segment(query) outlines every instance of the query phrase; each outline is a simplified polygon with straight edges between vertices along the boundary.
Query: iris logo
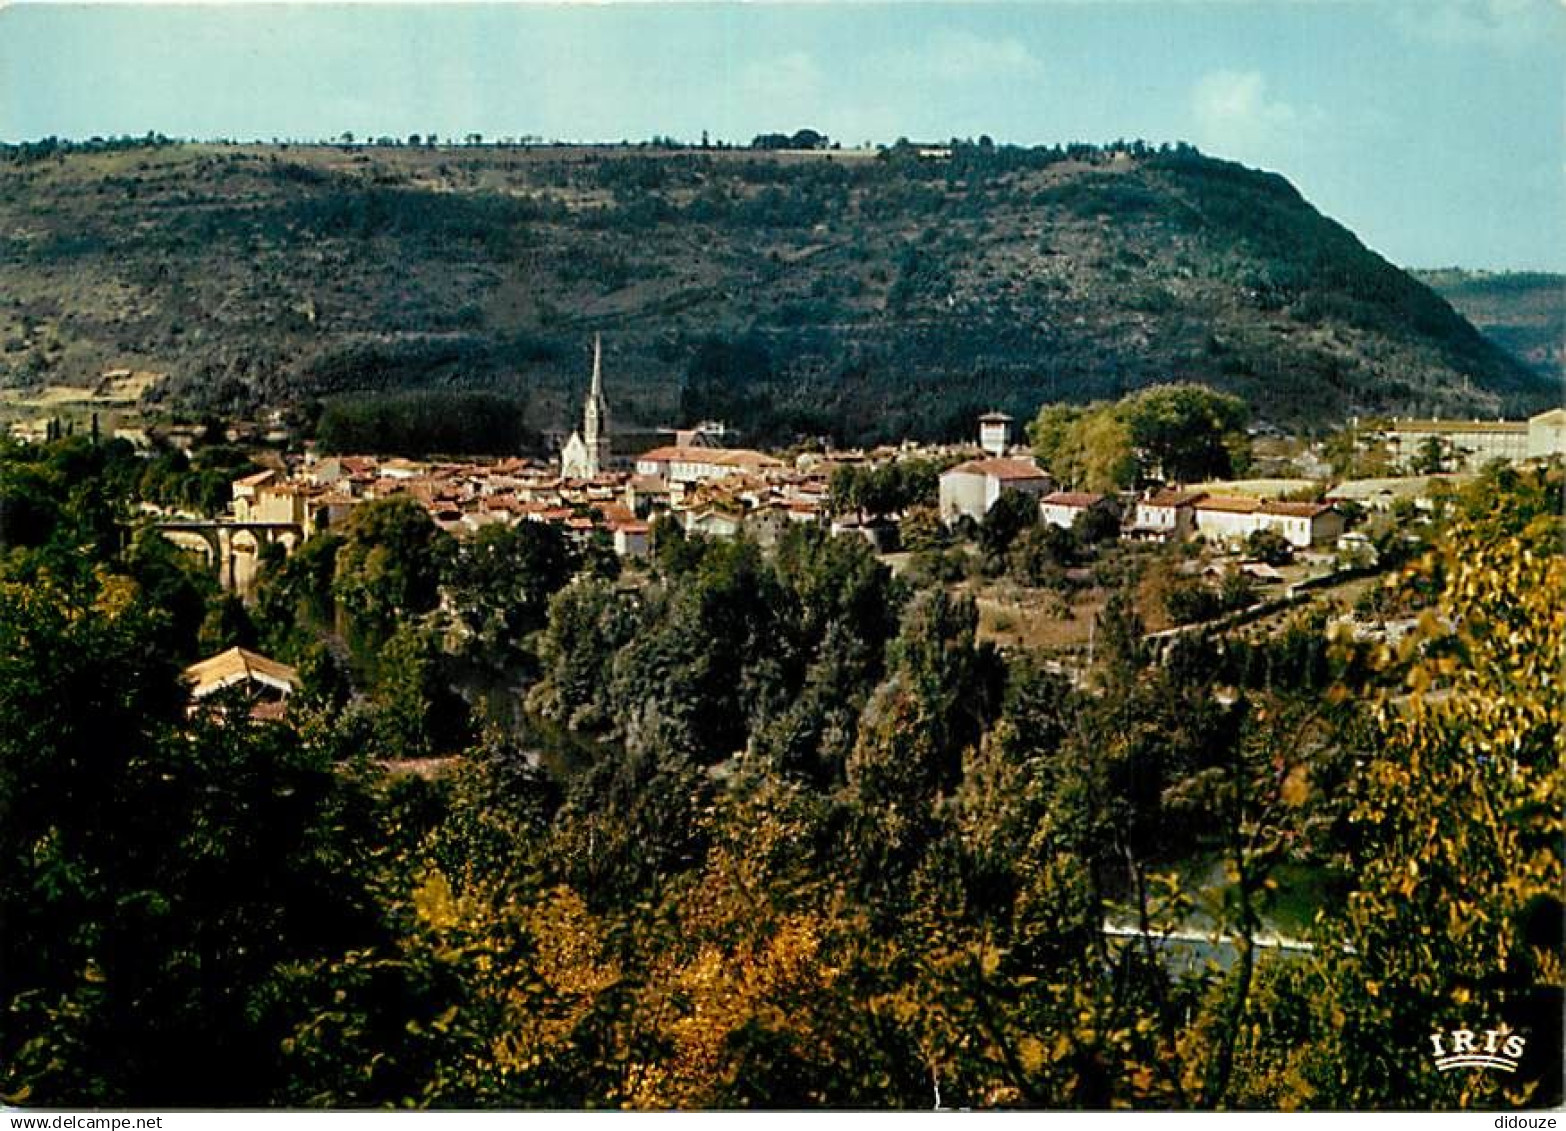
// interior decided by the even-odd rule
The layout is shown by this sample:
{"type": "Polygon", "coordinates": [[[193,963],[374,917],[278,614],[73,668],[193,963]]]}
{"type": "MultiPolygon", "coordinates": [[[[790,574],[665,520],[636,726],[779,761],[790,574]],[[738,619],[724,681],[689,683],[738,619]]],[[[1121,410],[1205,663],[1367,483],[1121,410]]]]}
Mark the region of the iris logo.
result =
{"type": "Polygon", "coordinates": [[[1431,1034],[1436,1067],[1443,1072],[1459,1068],[1493,1069],[1510,1073],[1515,1072],[1522,1057],[1526,1042],[1525,1038],[1503,1023],[1498,1027],[1478,1032],[1465,1028],[1431,1034]]]}

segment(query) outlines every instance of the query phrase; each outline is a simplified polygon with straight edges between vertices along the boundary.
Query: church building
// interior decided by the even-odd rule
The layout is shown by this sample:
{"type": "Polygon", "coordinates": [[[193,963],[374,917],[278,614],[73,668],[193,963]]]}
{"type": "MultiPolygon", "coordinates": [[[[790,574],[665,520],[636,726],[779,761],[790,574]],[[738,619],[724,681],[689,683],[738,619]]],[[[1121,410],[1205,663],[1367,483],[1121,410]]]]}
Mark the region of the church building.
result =
{"type": "Polygon", "coordinates": [[[563,448],[561,459],[561,473],[563,478],[580,479],[592,478],[609,469],[611,456],[608,409],[602,389],[601,362],[601,338],[595,334],[591,384],[584,408],[582,428],[573,432],[563,448]]]}

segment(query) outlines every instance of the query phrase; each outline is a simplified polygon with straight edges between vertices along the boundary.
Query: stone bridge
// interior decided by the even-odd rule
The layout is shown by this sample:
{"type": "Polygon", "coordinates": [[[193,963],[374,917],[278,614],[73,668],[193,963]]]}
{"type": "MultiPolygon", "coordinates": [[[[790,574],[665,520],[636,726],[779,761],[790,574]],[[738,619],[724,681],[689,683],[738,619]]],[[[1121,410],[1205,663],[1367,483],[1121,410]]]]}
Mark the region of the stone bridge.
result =
{"type": "Polygon", "coordinates": [[[210,565],[217,569],[223,589],[245,591],[253,580],[258,556],[263,547],[280,543],[287,554],[292,554],[304,537],[303,527],[298,523],[215,520],[168,520],[155,523],[155,529],[177,546],[202,554],[210,565]]]}

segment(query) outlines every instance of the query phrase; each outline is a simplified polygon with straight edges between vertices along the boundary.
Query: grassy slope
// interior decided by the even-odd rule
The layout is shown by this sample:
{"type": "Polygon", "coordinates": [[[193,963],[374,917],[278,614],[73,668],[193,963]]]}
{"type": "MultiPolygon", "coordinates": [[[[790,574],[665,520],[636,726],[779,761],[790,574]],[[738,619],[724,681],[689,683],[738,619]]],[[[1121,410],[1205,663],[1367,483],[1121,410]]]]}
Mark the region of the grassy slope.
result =
{"type": "Polygon", "coordinates": [[[968,150],[949,163],[867,157],[574,149],[360,150],[186,145],[0,165],[0,385],[84,382],[111,365],[167,371],[164,402],[241,411],[358,389],[461,384],[525,396],[535,427],[560,425],[583,383],[590,332],[605,332],[610,398],[618,419],[661,424],[680,414],[722,414],[773,434],[823,429],[854,439],[967,432],[973,411],[989,404],[1030,415],[1040,400],[1104,398],[1159,379],[1202,379],[1243,394],[1274,421],[1320,424],[1354,411],[1494,412],[1547,400],[1547,385],[1482,338],[1428,289],[1365,250],[1346,230],[1316,214],[1283,180],[1207,159],[1082,153],[1073,158],[968,150]]]}

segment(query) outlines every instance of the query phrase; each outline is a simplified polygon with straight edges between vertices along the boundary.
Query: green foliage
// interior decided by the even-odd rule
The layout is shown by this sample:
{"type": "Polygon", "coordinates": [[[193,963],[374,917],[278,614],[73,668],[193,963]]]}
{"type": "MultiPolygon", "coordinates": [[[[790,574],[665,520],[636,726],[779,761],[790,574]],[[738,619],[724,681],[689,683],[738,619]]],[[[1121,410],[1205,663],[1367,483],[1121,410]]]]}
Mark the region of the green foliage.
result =
{"type": "Polygon", "coordinates": [[[444,578],[451,603],[475,654],[494,660],[518,654],[525,636],[545,626],[549,600],[571,577],[575,563],[571,548],[560,528],[544,523],[523,523],[516,526],[488,525],[471,538],[457,544],[445,565],[444,578]]]}
{"type": "Polygon", "coordinates": [[[1038,586],[1057,584],[1063,580],[1065,568],[1075,563],[1080,553],[1080,544],[1073,531],[1048,523],[1041,523],[1024,531],[1011,548],[1007,560],[1007,572],[1023,584],[1038,586]]]}
{"type": "Polygon", "coordinates": [[[977,540],[980,551],[988,559],[997,560],[1003,557],[1021,535],[1039,525],[1041,521],[1038,496],[1020,491],[1002,490],[995,502],[985,514],[979,525],[977,540]]]}
{"type": "Polygon", "coordinates": [[[1294,555],[1293,545],[1286,537],[1274,530],[1268,529],[1259,529],[1254,531],[1247,537],[1245,545],[1247,555],[1274,567],[1286,565],[1293,561],[1294,555]]]}
{"type": "Polygon", "coordinates": [[[1096,404],[1084,407],[1048,403],[1040,408],[1038,416],[1029,426],[1030,437],[1042,465],[1064,485],[1074,489],[1099,492],[1111,492],[1134,485],[1139,471],[1129,429],[1115,404],[1096,404]]]}
{"type": "Polygon", "coordinates": [[[372,647],[390,636],[400,621],[432,610],[438,605],[440,580],[451,549],[451,537],[438,529],[420,504],[407,496],[393,496],[357,505],[343,531],[343,541],[336,551],[332,594],[348,616],[359,643],[372,647]]]}
{"type": "Polygon", "coordinates": [[[1556,685],[1563,623],[1554,597],[1563,582],[1557,517],[1529,504],[1529,486],[1491,488],[1447,536],[1441,551],[1410,568],[1406,581],[1439,585],[1439,617],[1427,617],[1405,659],[1372,656],[1371,724],[1351,739],[1349,770],[1333,807],[1345,830],[1351,878],[1349,895],[1318,922],[1319,958],[1284,996],[1301,1038],[1289,1048],[1258,1049],[1273,1074],[1287,1076],[1314,1106],[1481,1107],[1558,1103],[1562,799],[1561,699],[1556,685]],[[1525,1036],[1529,1049],[1518,1075],[1439,1073],[1432,1062],[1429,1033],[1463,1027],[1481,1029],[1504,1024],[1525,1036]],[[1538,519],[1539,544],[1505,530],[1538,519]]]}
{"type": "Polygon", "coordinates": [[[294,553],[281,561],[269,562],[259,574],[252,618],[258,628],[260,642],[269,653],[288,659],[308,647],[316,638],[335,629],[336,621],[333,581],[337,573],[337,555],[344,542],[336,533],[319,533],[298,547],[294,553]]]}
{"type": "Polygon", "coordinates": [[[1133,485],[1139,476],[1187,482],[1226,477],[1248,460],[1248,442],[1244,430],[1249,410],[1241,399],[1195,384],[1157,385],[1112,403],[1082,407],[1046,403],[1030,426],[1030,438],[1042,463],[1066,485],[1079,489],[1107,493],[1133,485]]]}
{"type": "MultiPolygon", "coordinates": [[[[59,532],[132,493],[138,475],[75,450],[0,466],[44,493],[37,539],[8,548],[0,599],[0,1097],[15,1105],[631,1108],[1497,1108],[1558,1105],[1562,769],[1559,471],[1491,469],[1443,502],[1428,551],[1388,581],[1399,604],[1428,611],[1404,647],[1327,640],[1330,610],[1150,641],[1127,590],[1114,592],[1094,627],[1091,660],[981,646],[974,598],[934,581],[911,597],[861,540],[791,528],[773,549],[661,533],[659,569],[617,581],[578,571],[551,533],[504,530],[452,549],[407,499],[372,504],[364,521],[267,565],[254,614],[264,642],[286,644],[305,681],[280,724],[252,720],[242,697],[190,712],[178,680],[182,648],[243,632],[242,607],[203,595],[180,555],[146,531],[123,552],[59,532]],[[518,732],[473,735],[453,685],[465,630],[506,650],[536,630],[541,670],[518,732]],[[1429,1031],[1503,1021],[1528,1039],[1517,1076],[1439,1073],[1429,1061],[1429,1031]],[[331,632],[334,602],[356,592],[353,616],[378,628],[374,670],[354,696],[331,632]],[[1160,937],[1171,927],[1225,935],[1201,969],[1160,937]],[[1277,954],[1260,935],[1305,929],[1315,949],[1277,954]],[[430,616],[443,589],[451,617],[430,616]]],[[[1076,535],[1033,526],[1010,551],[1054,560],[1076,535]]],[[[1115,556],[1102,577],[1130,586],[1148,558],[1115,556]]],[[[1247,587],[1226,578],[1218,602],[1247,587]]]]}
{"type": "Polygon", "coordinates": [[[258,643],[257,631],[242,601],[234,594],[226,594],[210,602],[206,615],[202,622],[198,639],[200,652],[206,657],[233,647],[255,648],[258,643]]]}
{"type": "Polygon", "coordinates": [[[929,505],[918,505],[908,509],[899,522],[898,531],[900,547],[906,551],[917,553],[941,549],[946,545],[948,537],[937,508],[929,505]]]}
{"type": "Polygon", "coordinates": [[[336,398],[326,402],[316,426],[316,440],[322,451],[337,453],[373,452],[423,457],[434,453],[454,455],[512,455],[536,446],[536,438],[523,424],[524,405],[494,393],[427,390],[336,398]]]}
{"type": "Polygon", "coordinates": [[[635,636],[641,617],[635,606],[610,583],[599,579],[580,579],[561,590],[550,600],[547,629],[540,643],[540,657],[545,676],[529,695],[530,704],[545,717],[565,722],[574,728],[605,729],[609,726],[604,700],[615,653],[635,636]]]}
{"type": "Polygon", "coordinates": [[[471,739],[467,706],[451,688],[437,641],[429,632],[405,625],[389,639],[377,661],[378,678],[374,691],[374,747],[382,757],[401,760],[420,759],[461,751],[471,739]]]}
{"type": "Polygon", "coordinates": [[[0,606],[0,710],[9,722],[0,738],[0,876],[0,949],[0,1096],[23,1105],[264,1105],[280,1093],[285,1071],[276,1054],[299,1005],[284,990],[295,963],[315,961],[377,938],[364,884],[368,830],[357,820],[355,788],[287,729],[249,726],[242,708],[185,721],[175,671],[157,647],[159,613],[122,581],[108,580],[97,591],[9,585],[0,606]]]}
{"type": "Polygon", "coordinates": [[[942,466],[936,461],[924,459],[892,460],[876,466],[844,464],[834,468],[829,487],[828,510],[834,514],[858,512],[878,517],[905,511],[914,507],[929,507],[936,502],[942,466]]]}
{"type": "Polygon", "coordinates": [[[1245,608],[1255,602],[1254,585],[1247,576],[1236,569],[1225,573],[1216,587],[1196,579],[1174,580],[1163,589],[1162,600],[1166,615],[1177,625],[1189,625],[1213,619],[1227,612],[1245,608]]]}
{"type": "Polygon", "coordinates": [[[1156,386],[1131,396],[1120,405],[1132,441],[1149,468],[1156,468],[1162,478],[1183,482],[1226,477],[1235,469],[1235,445],[1241,444],[1249,410],[1243,401],[1196,384],[1156,386]]]}

